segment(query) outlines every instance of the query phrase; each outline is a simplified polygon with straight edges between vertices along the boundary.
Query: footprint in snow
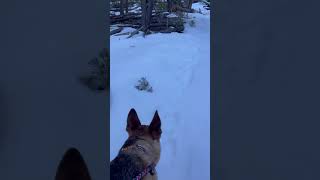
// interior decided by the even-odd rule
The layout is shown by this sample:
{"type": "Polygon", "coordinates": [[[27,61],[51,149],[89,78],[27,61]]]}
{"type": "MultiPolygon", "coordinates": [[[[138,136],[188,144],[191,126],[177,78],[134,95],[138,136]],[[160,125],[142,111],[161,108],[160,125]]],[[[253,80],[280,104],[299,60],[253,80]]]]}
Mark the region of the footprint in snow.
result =
{"type": "Polygon", "coordinates": [[[194,67],[196,66],[197,62],[191,62],[187,64],[179,70],[176,74],[176,76],[177,80],[181,83],[181,87],[185,88],[189,86],[191,84],[193,76],[194,67]]]}

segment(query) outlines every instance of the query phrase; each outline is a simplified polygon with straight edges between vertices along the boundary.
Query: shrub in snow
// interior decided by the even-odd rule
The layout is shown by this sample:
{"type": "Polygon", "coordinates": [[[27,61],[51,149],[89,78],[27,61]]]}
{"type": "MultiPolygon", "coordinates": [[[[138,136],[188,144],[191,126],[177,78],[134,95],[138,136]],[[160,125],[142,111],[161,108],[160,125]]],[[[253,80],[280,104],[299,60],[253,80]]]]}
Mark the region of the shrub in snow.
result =
{"type": "Polygon", "coordinates": [[[167,16],[169,24],[170,24],[174,27],[176,32],[181,32],[181,34],[184,30],[184,22],[185,24],[183,14],[175,13],[177,14],[170,14],[167,16]]]}
{"type": "Polygon", "coordinates": [[[195,20],[191,19],[193,20],[189,21],[189,25],[192,27],[195,27],[195,20]]]}
{"type": "Polygon", "coordinates": [[[137,85],[136,83],[135,88],[141,91],[153,92],[152,85],[151,87],[148,81],[147,81],[145,77],[142,77],[139,81],[138,79],[137,85]]]}
{"type": "Polygon", "coordinates": [[[109,89],[109,77],[110,71],[108,66],[107,65],[108,61],[109,63],[109,54],[107,50],[105,48],[104,50],[100,52],[99,56],[94,58],[88,62],[89,67],[90,71],[88,75],[84,76],[83,75],[80,79],[82,82],[84,84],[93,90],[104,90],[109,89]]]}

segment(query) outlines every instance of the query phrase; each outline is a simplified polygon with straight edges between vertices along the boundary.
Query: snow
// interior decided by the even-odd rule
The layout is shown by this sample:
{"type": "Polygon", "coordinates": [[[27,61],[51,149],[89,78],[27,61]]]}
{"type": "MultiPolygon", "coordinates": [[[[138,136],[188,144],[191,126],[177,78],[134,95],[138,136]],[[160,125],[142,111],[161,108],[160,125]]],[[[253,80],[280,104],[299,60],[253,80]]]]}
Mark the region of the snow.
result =
{"type": "Polygon", "coordinates": [[[178,17],[176,14],[172,13],[169,14],[165,17],[171,18],[178,17]]]}
{"type": "Polygon", "coordinates": [[[201,8],[201,13],[189,14],[185,27],[184,33],[158,34],[149,35],[144,38],[141,33],[127,40],[126,36],[111,36],[111,68],[110,77],[111,81],[110,100],[111,109],[110,110],[111,121],[110,136],[110,158],[114,159],[123,143],[127,138],[127,134],[125,130],[127,114],[131,108],[135,108],[142,123],[149,124],[156,110],[158,110],[162,123],[161,152],[161,157],[157,169],[159,179],[210,179],[210,11],[203,8],[204,4],[194,3],[193,8],[197,10],[201,8]],[[143,91],[139,91],[133,87],[141,77],[146,77],[153,89],[152,93],[143,91]],[[191,27],[189,23],[191,20],[195,22],[195,26],[191,27]]]}

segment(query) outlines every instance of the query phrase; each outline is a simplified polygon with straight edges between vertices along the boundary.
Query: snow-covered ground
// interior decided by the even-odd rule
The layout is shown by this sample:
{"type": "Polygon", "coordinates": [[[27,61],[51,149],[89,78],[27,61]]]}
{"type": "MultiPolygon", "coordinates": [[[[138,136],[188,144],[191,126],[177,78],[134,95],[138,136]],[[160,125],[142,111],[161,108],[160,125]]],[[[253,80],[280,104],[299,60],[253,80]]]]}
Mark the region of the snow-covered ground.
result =
{"type": "Polygon", "coordinates": [[[172,180],[193,179],[199,179],[204,180],[210,178],[210,12],[204,9],[202,4],[196,2],[192,7],[197,10],[201,9],[202,14],[198,13],[190,14],[188,21],[194,20],[196,26],[192,27],[186,22],[184,33],[158,34],[147,35],[144,39],[140,33],[132,38],[126,39],[127,36],[111,36],[111,80],[110,103],[111,107],[110,152],[110,158],[113,159],[127,138],[127,134],[125,130],[127,114],[131,108],[135,108],[143,124],[149,124],[156,110],[158,110],[162,123],[162,131],[161,144],[162,148],[160,161],[157,167],[158,175],[160,180],[168,179],[172,180]],[[146,77],[153,89],[152,93],[143,91],[139,91],[133,87],[141,77],[146,77]]]}

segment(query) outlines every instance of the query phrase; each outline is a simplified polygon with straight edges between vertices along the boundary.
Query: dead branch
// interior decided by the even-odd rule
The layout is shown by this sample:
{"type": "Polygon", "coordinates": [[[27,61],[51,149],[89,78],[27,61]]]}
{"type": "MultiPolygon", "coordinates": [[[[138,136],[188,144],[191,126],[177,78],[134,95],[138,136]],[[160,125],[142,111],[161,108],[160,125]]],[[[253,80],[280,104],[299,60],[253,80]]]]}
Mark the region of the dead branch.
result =
{"type": "Polygon", "coordinates": [[[124,33],[116,34],[113,36],[119,36],[126,35],[130,35],[130,32],[126,32],[124,33]]]}
{"type": "Polygon", "coordinates": [[[140,31],[144,28],[143,27],[142,25],[140,28],[130,33],[130,34],[127,38],[127,39],[130,38],[136,34],[140,33],[138,32],[140,31]]]}
{"type": "Polygon", "coordinates": [[[111,31],[110,32],[110,36],[121,32],[123,29],[123,27],[120,27],[115,29],[111,31]]]}
{"type": "Polygon", "coordinates": [[[204,3],[205,4],[210,7],[210,2],[209,2],[206,0],[198,0],[204,3]]]}

